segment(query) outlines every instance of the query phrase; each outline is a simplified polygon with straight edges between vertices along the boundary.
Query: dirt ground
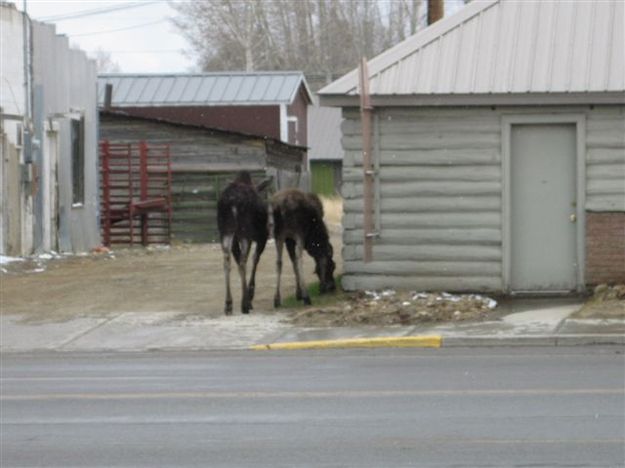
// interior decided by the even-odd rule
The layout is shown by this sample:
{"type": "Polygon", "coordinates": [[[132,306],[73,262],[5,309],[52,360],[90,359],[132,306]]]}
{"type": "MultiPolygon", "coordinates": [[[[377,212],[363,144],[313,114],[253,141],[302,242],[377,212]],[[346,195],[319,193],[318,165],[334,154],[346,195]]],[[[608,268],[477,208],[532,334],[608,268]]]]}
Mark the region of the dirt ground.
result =
{"type": "MultiPolygon", "coordinates": [[[[63,321],[78,317],[106,317],[124,312],[178,312],[181,320],[195,316],[217,317],[223,314],[224,284],[221,248],[216,244],[191,244],[145,248],[124,248],[78,256],[59,256],[45,255],[3,265],[1,276],[2,314],[21,314],[30,323],[63,321]]],[[[324,326],[409,324],[434,321],[480,320],[491,317],[496,304],[487,297],[383,291],[379,293],[367,292],[319,298],[313,296],[313,306],[290,311],[287,321],[302,326],[324,326]]],[[[272,314],[276,280],[274,245],[269,243],[259,263],[253,313],[272,314]]],[[[283,270],[282,297],[286,298],[294,293],[294,281],[290,262],[283,270]]],[[[233,269],[231,277],[236,314],[240,303],[240,285],[237,272],[233,269]]],[[[309,284],[316,280],[312,258],[305,257],[304,268],[309,284]]],[[[336,253],[341,251],[339,230],[334,228],[331,239],[336,253]]],[[[341,261],[337,257],[337,276],[341,271],[341,261]]]]}
{"type": "MultiPolygon", "coordinates": [[[[45,255],[0,265],[0,314],[20,314],[23,320],[30,323],[63,321],[78,317],[107,317],[124,312],[142,313],[151,312],[177,312],[180,319],[190,319],[194,317],[220,317],[223,313],[224,292],[223,257],[218,244],[191,244],[185,245],[125,248],[74,256],[45,255]]],[[[398,291],[380,291],[337,295],[333,297],[313,298],[313,307],[289,309],[286,320],[300,326],[391,325],[396,324],[406,325],[429,322],[495,319],[500,315],[495,301],[486,296],[398,291]]],[[[580,318],[625,318],[625,286],[600,285],[576,316],[580,318]]],[[[276,281],[274,244],[270,240],[259,264],[253,314],[274,314],[273,299],[276,281]]],[[[337,276],[342,270],[341,258],[340,207],[332,206],[326,208],[337,265],[337,276]]],[[[291,265],[286,261],[282,277],[282,297],[286,298],[294,294],[294,280],[291,265]]],[[[235,313],[240,313],[240,282],[234,267],[231,276],[235,313]]],[[[304,268],[308,285],[316,280],[312,258],[305,257],[304,268]]]]}
{"type": "MultiPolygon", "coordinates": [[[[36,258],[4,265],[5,272],[1,273],[2,314],[24,314],[28,321],[62,321],[77,317],[105,317],[122,312],[153,312],[178,311],[182,318],[190,316],[216,317],[223,314],[224,294],[223,258],[219,244],[192,244],[164,247],[115,249],[108,253],[47,259],[36,258]]],[[[259,263],[253,312],[272,313],[275,284],[275,248],[269,243],[259,263]]],[[[238,274],[235,267],[230,275],[236,314],[240,312],[240,283],[238,274]]],[[[291,294],[294,286],[291,274],[283,274],[283,296],[291,294]]],[[[314,269],[312,259],[306,259],[304,263],[307,273],[314,269]]],[[[314,275],[310,274],[308,280],[312,280],[314,275]]]]}
{"type": "Polygon", "coordinates": [[[596,287],[593,292],[592,296],[588,298],[583,308],[573,315],[577,318],[593,318],[602,319],[625,318],[625,285],[621,284],[612,286],[604,284],[596,287]]]}

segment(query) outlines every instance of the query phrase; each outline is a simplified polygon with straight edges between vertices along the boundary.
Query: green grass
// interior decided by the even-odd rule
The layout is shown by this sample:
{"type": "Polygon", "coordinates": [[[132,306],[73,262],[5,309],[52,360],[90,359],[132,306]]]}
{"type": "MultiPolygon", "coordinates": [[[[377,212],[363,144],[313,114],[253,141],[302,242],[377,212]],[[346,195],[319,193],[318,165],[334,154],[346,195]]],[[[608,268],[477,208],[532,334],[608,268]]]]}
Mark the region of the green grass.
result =
{"type": "MultiPolygon", "coordinates": [[[[332,293],[320,294],[319,289],[319,282],[315,282],[308,285],[308,292],[313,306],[322,307],[332,305],[345,299],[347,295],[341,288],[341,275],[335,278],[336,290],[332,293]]],[[[282,307],[290,309],[294,309],[306,307],[301,300],[297,300],[294,294],[293,294],[282,301],[282,307]]]]}

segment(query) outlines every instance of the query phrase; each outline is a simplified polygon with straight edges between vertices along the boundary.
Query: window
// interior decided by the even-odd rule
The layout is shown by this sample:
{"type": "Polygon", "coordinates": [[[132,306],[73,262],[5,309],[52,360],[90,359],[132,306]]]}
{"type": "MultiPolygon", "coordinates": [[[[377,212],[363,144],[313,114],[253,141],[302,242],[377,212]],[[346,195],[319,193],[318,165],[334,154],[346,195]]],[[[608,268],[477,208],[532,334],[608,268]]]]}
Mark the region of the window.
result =
{"type": "Polygon", "coordinates": [[[84,116],[79,119],[71,119],[71,145],[72,167],[72,201],[74,205],[83,204],[84,202],[84,116]]]}

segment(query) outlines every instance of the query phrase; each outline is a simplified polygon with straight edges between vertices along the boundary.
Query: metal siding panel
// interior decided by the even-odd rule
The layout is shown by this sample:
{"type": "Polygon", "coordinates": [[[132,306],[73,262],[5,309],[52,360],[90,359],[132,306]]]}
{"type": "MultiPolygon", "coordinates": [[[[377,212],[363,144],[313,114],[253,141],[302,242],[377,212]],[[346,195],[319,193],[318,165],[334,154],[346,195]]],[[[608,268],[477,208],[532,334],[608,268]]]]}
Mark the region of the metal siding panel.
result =
{"type": "Polygon", "coordinates": [[[275,76],[271,76],[271,80],[265,93],[264,100],[267,101],[276,101],[280,93],[280,89],[284,81],[283,77],[275,76]]]}
{"type": "Polygon", "coordinates": [[[132,80],[131,85],[124,99],[127,104],[135,104],[140,102],[139,98],[145,88],[149,78],[142,77],[138,77],[132,80]]]}
{"type": "Polygon", "coordinates": [[[265,96],[269,87],[271,79],[269,76],[260,76],[256,81],[250,97],[254,102],[261,102],[265,100],[265,96]]]}
{"type": "Polygon", "coordinates": [[[478,30],[478,22],[476,18],[474,20],[464,23],[460,30],[461,35],[456,68],[453,79],[453,84],[450,91],[453,93],[469,93],[472,89],[473,65],[476,49],[476,42],[478,30]]]}
{"type": "Polygon", "coordinates": [[[481,29],[478,46],[479,50],[472,89],[474,93],[488,92],[490,89],[490,80],[495,58],[496,52],[497,31],[499,18],[498,16],[499,8],[493,8],[484,12],[481,19],[481,29]]]}
{"type": "Polygon", "coordinates": [[[410,93],[412,86],[412,81],[410,71],[410,63],[406,60],[402,60],[397,68],[397,74],[394,78],[394,80],[397,84],[395,87],[399,93],[410,93]]]}
{"type": "Polygon", "coordinates": [[[231,77],[227,85],[221,98],[222,101],[227,102],[234,102],[237,94],[242,83],[243,79],[239,76],[235,77],[231,77]]]}
{"type": "Polygon", "coordinates": [[[557,16],[555,24],[553,52],[549,59],[550,63],[550,73],[548,77],[547,87],[547,91],[554,92],[562,92],[568,89],[568,77],[569,61],[575,29],[576,2],[564,2],[557,5],[557,9],[554,14],[557,16]]]}
{"type": "Polygon", "coordinates": [[[161,81],[156,92],[155,92],[152,104],[159,103],[157,104],[162,104],[167,102],[167,98],[174,83],[174,78],[165,76],[161,81]]]}
{"type": "Polygon", "coordinates": [[[117,86],[114,85],[114,95],[116,99],[116,103],[127,104],[127,98],[130,92],[135,80],[134,78],[130,79],[120,79],[117,84],[117,86]]]}
{"type": "Polygon", "coordinates": [[[162,80],[160,77],[153,77],[148,80],[144,89],[139,98],[142,103],[151,103],[153,100],[157,92],[159,87],[162,80]]]}
{"type": "Polygon", "coordinates": [[[210,102],[210,97],[217,82],[217,78],[210,76],[204,76],[200,78],[201,83],[195,97],[195,102],[199,104],[204,104],[210,102]]]}
{"type": "Polygon", "coordinates": [[[291,75],[285,75],[284,80],[279,92],[277,100],[287,104],[291,104],[291,98],[294,97],[294,93],[297,87],[299,80],[299,76],[291,75]]]}
{"type": "Polygon", "coordinates": [[[505,2],[500,4],[501,12],[501,23],[500,34],[497,42],[498,46],[497,55],[495,58],[495,66],[492,85],[492,92],[501,93],[508,91],[508,71],[513,58],[511,53],[513,41],[513,33],[515,22],[515,12],[517,8],[517,3],[505,2]]]}
{"type": "Polygon", "coordinates": [[[508,79],[508,92],[526,92],[529,90],[528,75],[528,71],[534,67],[534,62],[533,47],[535,39],[535,24],[540,6],[540,2],[519,2],[519,9],[516,15],[514,29],[515,34],[514,41],[514,49],[510,52],[512,55],[512,62],[508,79]]]}
{"type": "Polygon", "coordinates": [[[212,89],[210,94],[207,99],[207,103],[218,103],[224,101],[224,95],[228,87],[229,83],[229,77],[223,76],[219,76],[215,78],[215,83],[212,89]]]}
{"type": "Polygon", "coordinates": [[[190,77],[186,87],[183,93],[180,97],[180,101],[186,103],[190,103],[195,102],[198,91],[201,86],[203,81],[202,77],[192,76],[194,77],[190,77]]]}
{"type": "Polygon", "coordinates": [[[257,81],[259,77],[253,76],[243,77],[238,90],[234,98],[235,102],[248,101],[254,101],[251,95],[257,81]]]}
{"type": "Polygon", "coordinates": [[[612,41],[610,45],[609,68],[609,74],[606,86],[607,90],[622,91],[625,87],[625,54],[623,51],[623,44],[625,44],[625,2],[617,2],[614,15],[615,19],[613,23],[612,41]]]}
{"type": "Polygon", "coordinates": [[[174,78],[174,82],[172,87],[166,99],[167,104],[175,104],[179,102],[189,80],[188,77],[178,76],[174,78]]]}
{"type": "Polygon", "coordinates": [[[613,4],[609,4],[604,7],[597,8],[594,25],[594,33],[592,36],[592,49],[589,63],[588,80],[588,85],[587,89],[591,91],[601,91],[605,90],[606,79],[609,72],[608,67],[608,62],[610,47],[610,36],[614,19],[613,4]]]}
{"type": "Polygon", "coordinates": [[[590,57],[592,52],[591,39],[590,35],[592,31],[593,17],[595,8],[593,3],[583,2],[576,2],[577,12],[575,23],[574,34],[571,53],[572,57],[570,68],[568,72],[569,87],[565,87],[565,91],[585,91],[590,57]]]}
{"type": "Polygon", "coordinates": [[[555,14],[556,4],[551,2],[538,5],[539,15],[537,19],[537,28],[535,32],[536,38],[535,40],[533,65],[529,71],[528,90],[544,92],[548,91],[548,81],[553,52],[553,45],[555,38],[555,20],[558,16],[555,14]]]}
{"type": "Polygon", "coordinates": [[[455,68],[455,64],[457,53],[457,49],[459,46],[459,34],[450,33],[443,36],[440,43],[440,54],[438,64],[439,69],[437,82],[432,90],[435,92],[449,92],[452,86],[453,78],[453,71],[455,68]]]}
{"type": "Polygon", "coordinates": [[[425,94],[430,93],[433,85],[434,70],[436,61],[435,52],[435,48],[431,47],[427,47],[422,50],[421,65],[418,71],[418,75],[416,76],[417,94],[425,94]]]}

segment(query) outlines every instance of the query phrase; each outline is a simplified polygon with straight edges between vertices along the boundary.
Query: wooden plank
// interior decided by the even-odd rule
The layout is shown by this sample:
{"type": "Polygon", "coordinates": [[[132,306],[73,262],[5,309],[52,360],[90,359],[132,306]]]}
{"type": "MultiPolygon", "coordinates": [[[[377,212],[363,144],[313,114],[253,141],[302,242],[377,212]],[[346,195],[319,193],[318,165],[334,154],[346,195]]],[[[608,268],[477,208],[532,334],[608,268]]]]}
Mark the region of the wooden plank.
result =
{"type": "MultiPolygon", "coordinates": [[[[412,166],[385,166],[380,169],[380,179],[385,182],[441,181],[466,182],[501,181],[501,169],[499,165],[486,165],[482,166],[464,165],[428,166],[419,165],[415,162],[412,166]]],[[[343,170],[343,181],[357,183],[358,168],[348,167],[343,170]]]]}
{"type": "MultiPolygon", "coordinates": [[[[498,211],[494,212],[471,213],[461,212],[439,213],[417,213],[407,216],[401,213],[382,213],[381,218],[381,225],[383,229],[391,228],[396,229],[415,228],[413,229],[428,228],[464,228],[469,227],[492,228],[500,228],[501,224],[501,212],[498,211]]],[[[353,213],[345,212],[343,219],[343,225],[344,229],[362,228],[362,216],[358,213],[353,213]]]]}
{"type": "MultiPolygon", "coordinates": [[[[374,258],[378,261],[412,261],[416,262],[423,261],[501,261],[502,255],[502,251],[500,246],[488,246],[468,244],[464,245],[449,245],[439,244],[437,245],[420,245],[408,246],[402,245],[398,246],[390,245],[375,245],[373,250],[374,258]]],[[[355,260],[359,261],[363,259],[363,249],[362,245],[345,245],[343,248],[343,261],[355,260]]]]}
{"type": "MultiPolygon", "coordinates": [[[[381,163],[385,166],[452,166],[459,165],[465,167],[477,165],[481,166],[486,165],[501,165],[500,151],[494,148],[477,150],[467,149],[453,149],[445,148],[443,149],[419,150],[387,150],[383,149],[380,151],[381,163]]],[[[359,150],[349,150],[345,152],[344,161],[344,167],[359,166],[363,163],[359,150]]]]}
{"type": "MultiPolygon", "coordinates": [[[[424,197],[412,196],[389,198],[391,197],[383,197],[380,202],[381,212],[386,214],[395,213],[402,213],[407,214],[432,212],[436,213],[455,212],[462,210],[475,213],[484,212],[493,212],[501,209],[501,198],[497,196],[469,197],[458,196],[454,197],[424,197]]],[[[362,210],[363,202],[362,198],[346,198],[343,205],[344,213],[356,213],[362,210]]]]}
{"type": "Polygon", "coordinates": [[[411,275],[416,276],[445,276],[482,277],[486,276],[491,277],[497,277],[501,275],[502,271],[501,261],[480,262],[482,261],[463,262],[461,261],[421,261],[417,262],[411,261],[383,261],[376,259],[368,264],[361,261],[345,261],[343,265],[344,271],[350,274],[365,274],[399,276],[411,275]]]}
{"type": "MultiPolygon", "coordinates": [[[[386,196],[431,196],[486,195],[497,196],[501,194],[502,189],[500,181],[490,181],[484,182],[480,181],[472,182],[443,180],[437,181],[411,181],[410,175],[406,173],[405,177],[399,173],[390,175],[382,171],[381,178],[382,197],[385,197],[384,192],[391,195],[386,196]],[[412,183],[404,183],[390,184],[391,180],[404,180],[412,183]]],[[[361,195],[362,189],[360,185],[350,182],[355,176],[346,172],[344,174],[343,192],[346,197],[356,197],[361,195]]]]}
{"type": "Polygon", "coordinates": [[[367,274],[363,275],[348,274],[344,274],[342,278],[342,284],[345,289],[349,291],[358,290],[379,290],[387,288],[421,291],[478,292],[497,292],[501,291],[503,287],[501,278],[485,276],[481,277],[467,277],[457,276],[437,277],[410,275],[396,276],[367,274]]]}
{"type": "MultiPolygon", "coordinates": [[[[464,244],[487,245],[501,245],[502,238],[501,229],[497,228],[461,228],[443,229],[432,228],[430,229],[417,229],[413,228],[405,229],[396,229],[382,228],[380,236],[376,241],[376,245],[408,245],[410,246],[420,244],[464,244]]],[[[360,229],[351,229],[343,231],[343,241],[345,245],[350,244],[358,244],[362,238],[364,232],[360,229]]]]}

